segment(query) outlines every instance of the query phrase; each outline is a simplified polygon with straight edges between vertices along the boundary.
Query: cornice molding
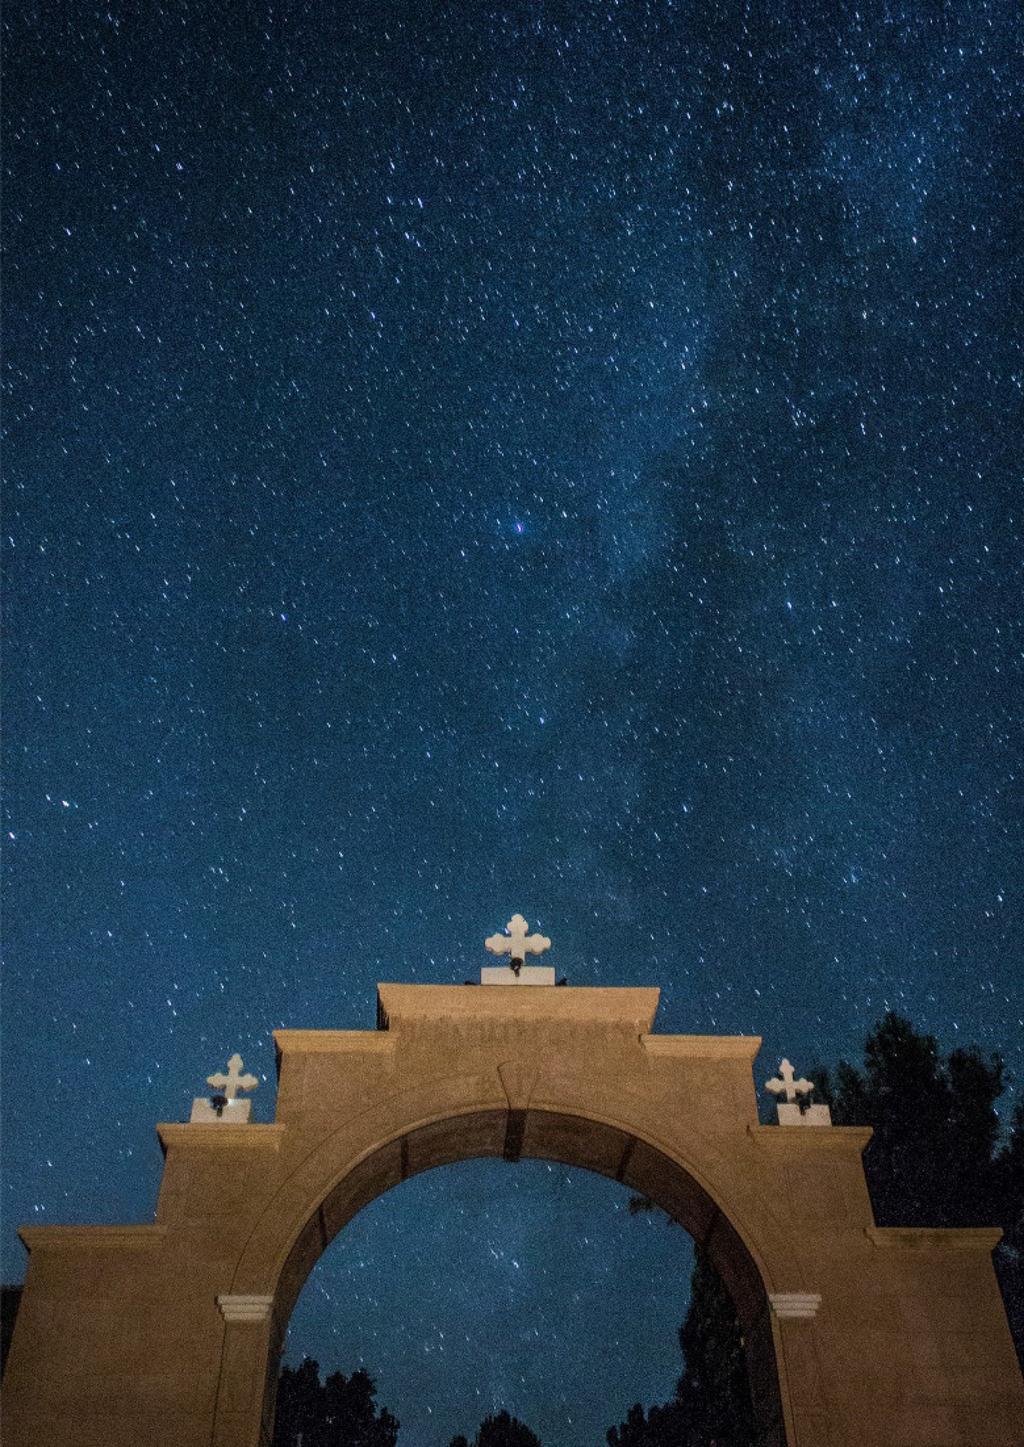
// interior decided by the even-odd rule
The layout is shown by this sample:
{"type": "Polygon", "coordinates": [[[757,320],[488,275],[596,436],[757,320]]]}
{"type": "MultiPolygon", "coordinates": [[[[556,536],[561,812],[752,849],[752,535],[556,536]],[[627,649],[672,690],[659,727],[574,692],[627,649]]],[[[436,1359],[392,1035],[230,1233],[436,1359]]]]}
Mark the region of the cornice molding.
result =
{"type": "Polygon", "coordinates": [[[394,1036],[387,1032],[375,1031],[300,1029],[283,1029],[272,1032],[278,1056],[288,1053],[296,1054],[323,1053],[391,1055],[394,1051],[396,1043],[394,1036]]]}
{"type": "Polygon", "coordinates": [[[170,1149],[260,1149],[279,1150],[283,1136],[287,1128],[286,1124],[237,1124],[229,1122],[162,1123],[157,1125],[157,1132],[164,1154],[170,1149]]]}
{"type": "Polygon", "coordinates": [[[748,1136],[758,1146],[781,1155],[798,1154],[862,1154],[873,1134],[871,1127],[830,1126],[805,1128],[781,1125],[763,1125],[750,1123],[747,1127],[748,1136]]]}
{"type": "Polygon", "coordinates": [[[1002,1229],[997,1227],[967,1228],[916,1228],[868,1226],[864,1228],[864,1234],[875,1247],[917,1250],[978,1250],[990,1252],[998,1245],[1004,1235],[1002,1229]]]}
{"type": "Polygon", "coordinates": [[[378,983],[378,1019],[385,1030],[401,1032],[403,1028],[458,1033],[469,1028],[475,1033],[488,1029],[536,1032],[540,1028],[561,1032],[576,1029],[622,1031],[637,1037],[651,1031],[660,996],[659,987],[530,987],[413,985],[378,983]]]}
{"type": "Polygon", "coordinates": [[[716,1036],[643,1034],[640,1038],[644,1051],[651,1056],[701,1060],[741,1060],[752,1061],[761,1047],[761,1036],[716,1036]]]}
{"type": "Polygon", "coordinates": [[[168,1227],[156,1224],[130,1225],[80,1225],[26,1226],[18,1230],[19,1237],[30,1252],[42,1250],[65,1251],[73,1249],[128,1249],[133,1250],[159,1248],[165,1242],[168,1227]]]}

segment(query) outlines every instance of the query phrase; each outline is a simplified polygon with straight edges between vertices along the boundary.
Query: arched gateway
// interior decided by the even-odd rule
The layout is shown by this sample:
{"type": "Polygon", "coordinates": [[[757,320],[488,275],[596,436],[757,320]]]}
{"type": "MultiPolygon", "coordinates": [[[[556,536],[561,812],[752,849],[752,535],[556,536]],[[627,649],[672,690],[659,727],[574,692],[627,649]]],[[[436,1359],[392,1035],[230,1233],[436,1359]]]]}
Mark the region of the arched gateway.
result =
{"type": "Polygon", "coordinates": [[[878,1229],[874,1225],[860,1159],[868,1130],[758,1125],[751,1069],[758,1038],[652,1035],[657,989],[539,989],[381,985],[378,1031],[278,1031],[279,1089],[275,1124],[193,1124],[160,1126],[166,1161],[155,1225],[29,1228],[21,1234],[32,1256],[4,1387],[5,1447],[256,1447],[269,1441],[279,1350],[295,1298],[318,1255],[361,1207],[413,1173],[473,1156],[542,1157],[598,1171],[651,1196],[708,1248],[734,1299],[743,1325],[761,1444],[783,1447],[1020,1447],[1024,1394],[989,1256],[999,1232],[878,1229]]]}

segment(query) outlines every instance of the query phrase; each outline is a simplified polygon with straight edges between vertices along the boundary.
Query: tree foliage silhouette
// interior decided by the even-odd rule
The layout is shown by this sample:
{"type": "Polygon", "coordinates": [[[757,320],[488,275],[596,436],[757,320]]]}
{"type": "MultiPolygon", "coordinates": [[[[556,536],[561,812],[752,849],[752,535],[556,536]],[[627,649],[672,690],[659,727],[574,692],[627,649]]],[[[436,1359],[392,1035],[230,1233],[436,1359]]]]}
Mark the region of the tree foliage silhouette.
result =
{"type": "Polygon", "coordinates": [[[876,1222],[883,1226],[955,1227],[1001,1226],[1005,1237],[995,1252],[995,1265],[1019,1359],[1024,1366],[1024,1102],[1018,1101],[1006,1143],[999,1145],[1000,1123],[995,1104],[1004,1091],[1004,1063],[997,1053],[985,1059],[976,1047],[954,1049],[944,1061],[933,1036],[918,1033],[909,1020],[889,1011],[874,1028],[865,1041],[863,1069],[840,1061],[833,1080],[827,1071],[814,1072],[817,1094],[830,1105],[835,1125],[872,1125],[874,1134],[863,1161],[876,1222]]]}
{"type": "Polygon", "coordinates": [[[1014,1110],[1011,1133],[1007,1145],[998,1158],[1000,1199],[1002,1203],[1001,1223],[1005,1235],[994,1254],[995,1267],[1022,1371],[1024,1371],[1024,1100],[1019,1100],[1014,1110]]]}
{"type": "Polygon", "coordinates": [[[815,1072],[816,1092],[831,1105],[833,1122],[838,1125],[870,1125],[875,1132],[865,1155],[865,1172],[878,1225],[948,1227],[998,1224],[1002,1213],[999,1162],[996,1149],[1000,1124],[994,1105],[1004,1089],[1002,1059],[994,1054],[987,1063],[976,1048],[954,1050],[944,1062],[933,1036],[918,1033],[909,1020],[889,1011],[866,1038],[862,1070],[840,1061],[833,1083],[827,1071],[815,1072]]]}
{"type": "MultiPolygon", "coordinates": [[[[513,1416],[505,1409],[497,1414],[489,1416],[484,1419],[471,1447],[541,1447],[540,1441],[530,1428],[513,1416]]],[[[465,1436],[457,1436],[450,1442],[450,1447],[470,1447],[465,1436]]]]}
{"type": "Polygon", "coordinates": [[[631,1408],[624,1422],[607,1432],[608,1447],[750,1447],[755,1442],[754,1419],[747,1377],[741,1328],[731,1299],[702,1247],[696,1248],[689,1311],[678,1335],[685,1363],[673,1400],[646,1410],[638,1403],[631,1408]]]}
{"type": "Polygon", "coordinates": [[[399,1423],[385,1408],[377,1408],[374,1401],[376,1390],[373,1379],[361,1367],[348,1377],[337,1371],[320,1384],[318,1362],[306,1357],[297,1368],[284,1367],[279,1378],[273,1447],[395,1447],[399,1423]]]}
{"type": "Polygon", "coordinates": [[[690,1306],[679,1335],[685,1366],[675,1393],[686,1428],[680,1440],[687,1447],[702,1447],[708,1443],[718,1447],[746,1447],[755,1440],[754,1423],[741,1328],[731,1297],[703,1249],[696,1247],[690,1306]]]}

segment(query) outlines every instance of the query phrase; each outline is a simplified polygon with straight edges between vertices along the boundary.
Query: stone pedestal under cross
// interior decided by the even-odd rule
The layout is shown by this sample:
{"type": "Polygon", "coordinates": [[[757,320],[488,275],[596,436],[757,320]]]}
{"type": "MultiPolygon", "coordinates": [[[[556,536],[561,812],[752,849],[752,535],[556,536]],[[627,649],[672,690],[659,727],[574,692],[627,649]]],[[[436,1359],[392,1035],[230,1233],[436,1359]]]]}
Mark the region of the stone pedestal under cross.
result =
{"type": "Polygon", "coordinates": [[[796,1079],[794,1070],[790,1062],[785,1058],[780,1062],[779,1077],[766,1082],[764,1087],[776,1097],[785,1096],[777,1105],[777,1117],[779,1125],[831,1126],[830,1111],[828,1105],[809,1105],[802,1110],[798,1098],[813,1091],[814,1083],[804,1078],[796,1079]]]}
{"type": "Polygon", "coordinates": [[[249,1121],[252,1101],[237,1098],[240,1091],[249,1091],[257,1088],[259,1081],[255,1075],[243,1073],[243,1058],[236,1052],[228,1061],[227,1073],[217,1073],[207,1077],[207,1084],[213,1087],[215,1094],[211,1097],[200,1097],[193,1100],[190,1123],[245,1123],[249,1121]]]}
{"type": "Polygon", "coordinates": [[[485,940],[485,947],[495,955],[509,954],[509,965],[505,967],[485,967],[481,969],[481,985],[555,985],[555,973],[553,967],[525,967],[526,954],[539,954],[550,948],[550,939],[537,933],[530,936],[528,923],[521,914],[515,913],[506,925],[507,934],[496,933],[485,940]]]}

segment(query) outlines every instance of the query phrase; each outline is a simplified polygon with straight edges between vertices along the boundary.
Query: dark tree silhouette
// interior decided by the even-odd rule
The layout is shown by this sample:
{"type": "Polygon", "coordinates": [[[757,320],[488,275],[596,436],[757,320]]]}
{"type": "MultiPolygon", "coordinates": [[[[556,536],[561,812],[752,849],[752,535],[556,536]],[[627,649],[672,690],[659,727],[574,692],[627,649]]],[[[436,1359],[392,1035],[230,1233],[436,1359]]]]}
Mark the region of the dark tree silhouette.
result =
{"type": "Polygon", "coordinates": [[[617,1427],[611,1428],[606,1434],[609,1447],[679,1447],[684,1440],[684,1423],[680,1403],[676,1398],[663,1406],[654,1405],[645,1411],[639,1402],[630,1408],[624,1421],[617,1427]]]}
{"type": "Polygon", "coordinates": [[[755,1440],[754,1423],[740,1325],[731,1299],[704,1251],[696,1247],[689,1311],[679,1334],[685,1365],[673,1399],[665,1404],[652,1406],[645,1412],[639,1402],[631,1408],[624,1422],[607,1432],[608,1447],[751,1447],[755,1440]]]}
{"type": "Polygon", "coordinates": [[[320,1435],[324,1431],[323,1392],[319,1377],[319,1364],[307,1356],[297,1368],[284,1367],[280,1375],[277,1392],[274,1439],[274,1447],[302,1447],[321,1440],[320,1435]]]}
{"type": "Polygon", "coordinates": [[[679,1335],[686,1368],[677,1386],[676,1397],[685,1429],[677,1441],[688,1447],[746,1447],[755,1441],[754,1422],[741,1330],[733,1302],[703,1249],[696,1247],[689,1310],[679,1335]]]}
{"type": "MultiPolygon", "coordinates": [[[[489,1416],[484,1419],[474,1440],[473,1447],[541,1447],[539,1438],[523,1423],[513,1416],[505,1409],[497,1414],[489,1416]]],[[[451,1440],[450,1447],[470,1447],[465,1436],[457,1436],[451,1440]]]]}
{"type": "Polygon", "coordinates": [[[1024,1371],[1024,1100],[1019,1100],[1015,1107],[1009,1140],[997,1159],[998,1185],[1002,1207],[1000,1223],[1004,1230],[1004,1237],[994,1256],[996,1270],[1022,1371],[1024,1371]]]}
{"type": "Polygon", "coordinates": [[[884,1226],[959,1227],[1001,1225],[1005,1238],[995,1252],[995,1264],[1017,1353],[1024,1367],[1024,1102],[1017,1101],[1008,1141],[999,1149],[999,1119],[995,1106],[1004,1089],[1003,1059],[995,1053],[986,1061],[976,1047],[953,1050],[944,1062],[933,1036],[917,1033],[909,1021],[889,1011],[867,1037],[863,1070],[841,1061],[833,1082],[827,1071],[814,1073],[818,1094],[830,1104],[836,1125],[872,1125],[874,1133],[863,1162],[877,1223],[884,1226]]]}
{"type": "Polygon", "coordinates": [[[1003,1209],[995,1150],[1000,1125],[994,1104],[1004,1090],[1002,1059],[994,1054],[987,1063],[976,1048],[954,1050],[944,1062],[933,1036],[917,1033],[910,1021],[889,1011],[866,1038],[863,1070],[841,1061],[833,1083],[827,1072],[816,1072],[818,1095],[830,1104],[835,1125],[871,1125],[875,1133],[865,1155],[865,1172],[878,1225],[944,1227],[1001,1224],[1003,1209]]]}
{"type": "Polygon", "coordinates": [[[298,1368],[284,1368],[279,1378],[273,1447],[395,1447],[399,1423],[385,1408],[376,1408],[374,1401],[376,1390],[372,1377],[361,1368],[348,1377],[337,1371],[320,1384],[318,1362],[305,1357],[298,1368]]]}
{"type": "Polygon", "coordinates": [[[0,1376],[5,1366],[12,1339],[23,1290],[23,1286],[18,1284],[0,1286],[0,1376]]]}

